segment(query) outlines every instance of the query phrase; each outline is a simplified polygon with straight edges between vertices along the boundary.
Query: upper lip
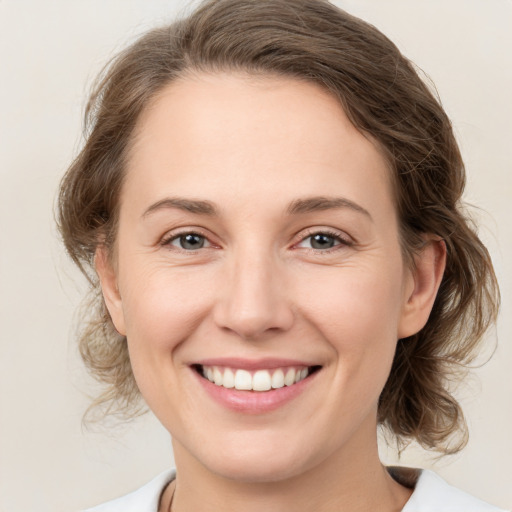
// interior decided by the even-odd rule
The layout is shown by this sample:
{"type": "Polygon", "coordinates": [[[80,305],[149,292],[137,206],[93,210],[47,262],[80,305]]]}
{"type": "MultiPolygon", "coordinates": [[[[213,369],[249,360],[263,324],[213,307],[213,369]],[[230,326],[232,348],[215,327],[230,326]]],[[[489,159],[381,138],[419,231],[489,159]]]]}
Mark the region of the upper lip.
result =
{"type": "Polygon", "coordinates": [[[233,358],[209,358],[193,362],[191,366],[199,365],[204,366],[212,366],[232,368],[248,370],[269,369],[288,367],[301,367],[320,366],[314,363],[294,359],[274,358],[244,359],[246,358],[233,358]]]}

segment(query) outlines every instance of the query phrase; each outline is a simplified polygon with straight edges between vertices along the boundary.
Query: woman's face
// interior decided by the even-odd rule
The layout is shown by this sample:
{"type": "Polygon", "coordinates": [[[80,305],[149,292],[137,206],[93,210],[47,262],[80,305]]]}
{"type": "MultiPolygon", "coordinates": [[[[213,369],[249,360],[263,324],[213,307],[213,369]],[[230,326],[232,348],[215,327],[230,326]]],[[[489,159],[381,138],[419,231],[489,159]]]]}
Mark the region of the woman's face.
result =
{"type": "Polygon", "coordinates": [[[278,480],[299,474],[335,457],[362,455],[375,446],[377,401],[389,373],[397,340],[419,329],[409,306],[416,279],[403,263],[389,172],[380,150],[351,124],[337,101],[318,86],[290,79],[255,77],[237,74],[211,74],[186,77],[164,89],[141,117],[129,158],[121,199],[115,270],[109,270],[101,253],[98,266],[108,306],[118,330],[127,336],[133,372],[145,400],[172,435],[177,459],[188,460],[216,474],[248,481],[278,480]]]}

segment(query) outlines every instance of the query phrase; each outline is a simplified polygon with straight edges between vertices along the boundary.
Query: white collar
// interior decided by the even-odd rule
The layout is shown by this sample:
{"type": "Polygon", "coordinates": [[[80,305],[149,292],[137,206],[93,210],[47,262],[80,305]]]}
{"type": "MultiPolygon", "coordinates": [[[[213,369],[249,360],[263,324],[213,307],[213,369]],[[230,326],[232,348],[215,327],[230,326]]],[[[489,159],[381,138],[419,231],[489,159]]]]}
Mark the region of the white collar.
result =
{"type": "MultiPolygon", "coordinates": [[[[508,512],[486,503],[450,485],[432,471],[424,470],[418,470],[419,476],[412,495],[401,512],[508,512]]],[[[157,512],[161,494],[170,481],[176,477],[176,471],[173,469],[160,474],[141,488],[127,495],[87,510],[83,512],[157,512]]]]}

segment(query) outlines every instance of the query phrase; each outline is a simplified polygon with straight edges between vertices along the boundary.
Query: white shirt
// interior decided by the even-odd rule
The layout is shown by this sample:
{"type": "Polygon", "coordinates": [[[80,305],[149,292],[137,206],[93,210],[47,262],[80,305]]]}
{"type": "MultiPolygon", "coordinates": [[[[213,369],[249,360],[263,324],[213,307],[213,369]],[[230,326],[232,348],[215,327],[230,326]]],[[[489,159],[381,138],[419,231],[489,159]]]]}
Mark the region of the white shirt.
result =
{"type": "MultiPolygon", "coordinates": [[[[508,512],[480,500],[450,485],[432,471],[421,470],[412,495],[401,512],[508,512]]],[[[89,509],[83,512],[158,512],[158,508],[160,497],[167,484],[175,478],[175,470],[171,470],[161,474],[139,489],[122,497],[89,509]]]]}

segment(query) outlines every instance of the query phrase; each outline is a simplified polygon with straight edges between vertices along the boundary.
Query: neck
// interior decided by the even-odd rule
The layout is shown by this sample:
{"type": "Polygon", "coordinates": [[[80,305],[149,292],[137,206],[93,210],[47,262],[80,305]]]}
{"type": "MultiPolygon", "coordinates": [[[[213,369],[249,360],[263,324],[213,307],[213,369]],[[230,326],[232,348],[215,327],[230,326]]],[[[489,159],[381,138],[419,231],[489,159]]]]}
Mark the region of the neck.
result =
{"type": "Polygon", "coordinates": [[[247,482],[225,477],[210,471],[200,463],[177,441],[173,442],[178,475],[174,488],[169,489],[168,496],[174,494],[172,511],[177,512],[192,510],[204,512],[224,511],[267,512],[308,512],[312,510],[319,512],[354,512],[372,510],[387,512],[397,512],[401,510],[410,496],[411,491],[395,482],[381,463],[378,456],[377,442],[376,438],[370,448],[367,443],[364,450],[344,448],[300,474],[273,481],[255,482],[247,482]]]}

